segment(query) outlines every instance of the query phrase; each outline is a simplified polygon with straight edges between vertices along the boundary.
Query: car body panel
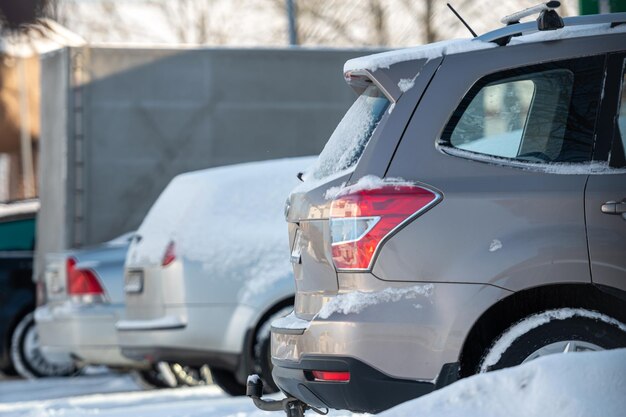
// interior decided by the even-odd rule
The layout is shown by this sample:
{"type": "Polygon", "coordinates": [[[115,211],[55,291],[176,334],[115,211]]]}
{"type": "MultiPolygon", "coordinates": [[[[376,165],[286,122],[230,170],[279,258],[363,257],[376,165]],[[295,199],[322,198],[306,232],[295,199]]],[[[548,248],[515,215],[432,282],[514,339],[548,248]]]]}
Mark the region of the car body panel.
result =
{"type": "Polygon", "coordinates": [[[626,214],[603,212],[603,205],[612,202],[621,203],[626,202],[626,153],[624,145],[626,141],[626,53],[609,56],[609,73],[607,77],[606,106],[603,106],[605,113],[598,135],[597,153],[610,157],[611,161],[622,164],[620,168],[589,176],[585,192],[585,208],[591,270],[591,276],[594,283],[626,291],[626,214]]]}
{"type": "Polygon", "coordinates": [[[593,282],[626,291],[626,214],[611,214],[603,213],[601,208],[606,202],[615,201],[626,201],[626,173],[621,174],[591,175],[587,183],[585,205],[586,209],[589,246],[589,254],[591,262],[591,274],[593,282]]]}

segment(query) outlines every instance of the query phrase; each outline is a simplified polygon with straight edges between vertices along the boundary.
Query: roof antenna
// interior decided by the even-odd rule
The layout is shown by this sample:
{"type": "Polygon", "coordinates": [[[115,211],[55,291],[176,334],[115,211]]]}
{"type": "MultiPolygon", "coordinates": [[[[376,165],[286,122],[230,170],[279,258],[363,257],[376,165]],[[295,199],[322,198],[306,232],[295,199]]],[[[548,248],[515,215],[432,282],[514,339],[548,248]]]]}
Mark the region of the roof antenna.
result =
{"type": "Polygon", "coordinates": [[[478,36],[477,35],[468,24],[453,7],[450,3],[446,3],[448,7],[463,24],[470,32],[474,38],[478,36]]]}

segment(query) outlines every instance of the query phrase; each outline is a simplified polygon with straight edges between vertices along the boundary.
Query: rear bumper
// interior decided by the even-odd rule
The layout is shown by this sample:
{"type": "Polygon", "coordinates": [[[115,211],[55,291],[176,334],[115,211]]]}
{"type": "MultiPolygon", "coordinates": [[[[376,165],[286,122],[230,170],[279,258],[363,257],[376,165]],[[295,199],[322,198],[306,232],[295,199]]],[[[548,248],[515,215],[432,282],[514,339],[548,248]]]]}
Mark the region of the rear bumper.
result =
{"type": "Polygon", "coordinates": [[[272,361],[275,366],[273,376],[278,386],[287,393],[312,405],[355,411],[377,412],[409,399],[428,393],[436,387],[447,385],[458,378],[458,363],[467,333],[486,308],[505,295],[506,291],[490,285],[442,283],[423,284],[382,282],[374,278],[370,280],[366,277],[357,282],[362,286],[364,282],[372,286],[366,296],[355,297],[349,292],[327,297],[322,311],[308,321],[291,315],[272,323],[272,361]],[[349,371],[352,377],[348,383],[314,381],[307,378],[307,372],[312,370],[325,371],[349,371]],[[384,395],[372,395],[384,391],[384,395]]]}
{"type": "Polygon", "coordinates": [[[138,367],[142,364],[131,361],[123,356],[118,345],[115,324],[121,307],[106,305],[81,306],[72,304],[68,302],[58,306],[43,306],[36,309],[35,316],[40,344],[44,354],[50,361],[63,363],[70,359],[89,364],[122,367],[138,367]]]}
{"type": "Polygon", "coordinates": [[[126,356],[135,360],[162,361],[175,362],[191,366],[207,364],[211,366],[229,370],[236,370],[240,363],[247,331],[251,326],[255,311],[250,307],[238,304],[222,304],[190,305],[184,304],[173,306],[162,306],[162,316],[149,318],[152,313],[148,308],[141,310],[137,306],[127,309],[127,315],[134,314],[136,318],[127,318],[117,323],[117,332],[122,352],[126,356]]]}
{"type": "Polygon", "coordinates": [[[409,400],[431,392],[435,389],[435,383],[392,378],[356,359],[347,357],[306,356],[298,363],[273,359],[274,368],[272,375],[276,383],[285,393],[313,406],[320,408],[347,409],[356,412],[377,413],[409,400]],[[350,372],[350,382],[328,382],[314,381],[310,374],[311,370],[350,372]]]}

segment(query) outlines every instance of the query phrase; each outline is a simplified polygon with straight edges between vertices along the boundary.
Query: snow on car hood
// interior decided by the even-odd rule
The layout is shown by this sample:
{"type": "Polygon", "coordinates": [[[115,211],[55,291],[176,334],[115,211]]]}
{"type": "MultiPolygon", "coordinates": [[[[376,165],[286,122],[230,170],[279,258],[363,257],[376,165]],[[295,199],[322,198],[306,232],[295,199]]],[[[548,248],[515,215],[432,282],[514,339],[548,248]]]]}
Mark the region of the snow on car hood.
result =
{"type": "Polygon", "coordinates": [[[217,276],[250,282],[248,290],[252,292],[259,291],[267,285],[291,274],[287,232],[283,213],[285,201],[291,190],[298,182],[296,175],[314,161],[313,156],[234,165],[203,170],[180,175],[173,179],[154,204],[137,232],[140,237],[131,246],[126,265],[140,266],[159,265],[169,241],[175,241],[177,257],[201,263],[203,269],[217,276]]]}

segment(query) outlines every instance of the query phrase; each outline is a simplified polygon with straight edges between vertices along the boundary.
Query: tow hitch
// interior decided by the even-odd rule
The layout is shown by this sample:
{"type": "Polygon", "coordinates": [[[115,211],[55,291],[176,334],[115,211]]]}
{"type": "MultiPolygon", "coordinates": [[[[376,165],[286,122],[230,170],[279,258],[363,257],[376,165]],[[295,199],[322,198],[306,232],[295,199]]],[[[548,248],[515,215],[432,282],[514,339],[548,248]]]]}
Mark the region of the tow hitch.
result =
{"type": "Polygon", "coordinates": [[[246,388],[246,395],[252,399],[256,407],[265,411],[285,411],[288,417],[303,417],[306,410],[312,410],[320,415],[324,415],[328,414],[328,410],[324,411],[308,405],[297,399],[292,397],[288,397],[281,400],[265,400],[261,398],[263,394],[263,383],[261,379],[258,375],[250,375],[248,378],[246,388]]]}

